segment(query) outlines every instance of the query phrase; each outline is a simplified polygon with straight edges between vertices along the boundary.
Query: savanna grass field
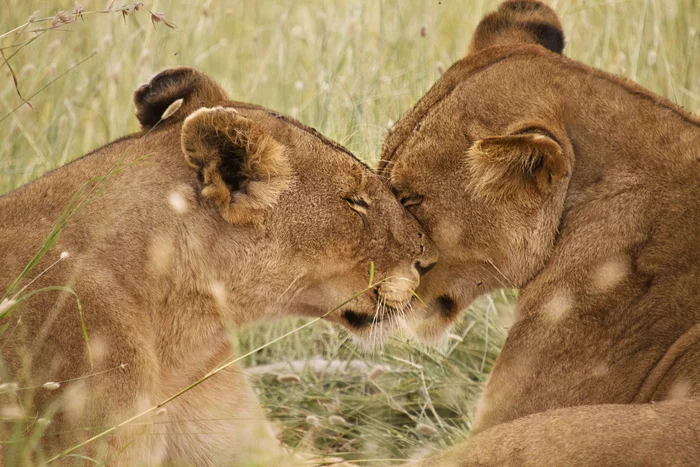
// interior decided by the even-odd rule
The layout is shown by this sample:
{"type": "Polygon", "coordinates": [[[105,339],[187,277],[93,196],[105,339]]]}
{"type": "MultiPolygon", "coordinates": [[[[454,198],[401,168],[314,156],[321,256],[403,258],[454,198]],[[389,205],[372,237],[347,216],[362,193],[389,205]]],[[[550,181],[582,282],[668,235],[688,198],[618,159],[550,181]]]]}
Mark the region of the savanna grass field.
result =
{"type": "MultiPolygon", "coordinates": [[[[134,4],[95,2],[0,0],[0,194],[6,193],[118,137],[138,130],[132,99],[134,89],[166,66],[195,66],[218,81],[234,100],[256,103],[294,117],[339,142],[373,167],[379,159],[383,138],[395,120],[412,107],[444,71],[464,54],[477,22],[500,2],[496,0],[361,0],[157,1],[134,4]]],[[[305,321],[286,320],[233,331],[239,356],[261,347],[242,362],[255,383],[260,400],[281,439],[291,448],[337,456],[360,465],[386,465],[444,448],[467,436],[476,400],[505,339],[517,292],[508,289],[480,299],[464,313],[464,320],[441,345],[430,349],[400,334],[372,350],[356,344],[346,331],[321,321],[277,341],[305,321]]],[[[700,1],[694,0],[550,0],[560,16],[567,38],[565,54],[585,63],[631,79],[693,112],[700,108],[700,1]]],[[[5,450],[31,451],[31,443],[3,439],[5,450]]]]}

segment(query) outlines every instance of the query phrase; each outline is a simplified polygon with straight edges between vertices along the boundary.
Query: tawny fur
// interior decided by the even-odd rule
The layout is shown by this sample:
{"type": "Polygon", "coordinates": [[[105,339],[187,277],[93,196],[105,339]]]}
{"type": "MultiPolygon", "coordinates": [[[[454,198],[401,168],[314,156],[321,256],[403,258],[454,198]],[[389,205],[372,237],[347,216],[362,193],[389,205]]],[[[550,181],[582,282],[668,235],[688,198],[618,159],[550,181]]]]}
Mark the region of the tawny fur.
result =
{"type": "MultiPolygon", "coordinates": [[[[415,220],[400,205],[375,174],[343,148],[296,121],[257,106],[228,101],[208,77],[192,69],[173,69],[159,74],[136,99],[144,131],[113,142],[0,198],[0,283],[7,287],[37,252],[71,198],[85,185],[81,200],[94,188],[87,204],[70,219],[56,243],[20,287],[27,285],[27,293],[49,286],[69,286],[79,295],[90,346],[84,339],[75,298],[64,291],[42,291],[17,307],[0,339],[2,382],[38,389],[1,394],[0,406],[16,408],[25,419],[0,424],[4,440],[15,427],[35,434],[37,417],[53,419],[35,451],[39,462],[164,400],[234,356],[229,332],[242,324],[290,315],[320,316],[367,287],[371,261],[378,282],[387,277],[401,277],[393,292],[407,302],[418,283],[417,265],[435,262],[435,249],[415,220]],[[343,198],[360,196],[369,204],[362,220],[343,198]],[[197,96],[165,119],[161,112],[182,96],[197,96]],[[48,381],[63,382],[57,391],[40,387],[48,381]],[[64,251],[70,255],[51,267],[64,251]],[[197,105],[213,106],[196,112],[197,105]],[[101,182],[94,179],[110,172],[101,182]]],[[[277,443],[245,376],[238,367],[232,367],[166,405],[163,409],[75,452],[114,465],[290,465],[277,443]]],[[[373,319],[388,318],[377,327],[386,326],[396,311],[379,307],[374,293],[366,293],[327,317],[359,335],[371,335],[373,319]]],[[[63,457],[62,464],[84,463],[81,457],[63,457]]],[[[5,465],[21,460],[5,458],[5,465]]],[[[6,449],[3,455],[21,451],[6,449]]]]}
{"type": "MultiPolygon", "coordinates": [[[[412,110],[399,120],[387,138],[380,169],[400,199],[422,196],[423,203],[409,208],[439,247],[440,263],[422,280],[418,293],[427,305],[427,314],[414,319],[413,329],[425,338],[438,338],[474,298],[499,286],[520,288],[516,318],[477,409],[470,441],[416,466],[572,466],[700,465],[700,371],[697,364],[700,353],[700,217],[697,201],[700,197],[700,119],[635,84],[568,59],[501,29],[498,37],[480,38],[485,29],[478,27],[471,55],[454,64],[412,110]],[[538,179],[522,161],[542,152],[534,136],[539,134],[555,164],[537,166],[546,178],[538,179]],[[529,139],[511,145],[513,132],[524,127],[529,139]],[[542,191],[540,180],[550,185],[542,191]]],[[[541,4],[530,11],[550,11],[541,4]]]]}

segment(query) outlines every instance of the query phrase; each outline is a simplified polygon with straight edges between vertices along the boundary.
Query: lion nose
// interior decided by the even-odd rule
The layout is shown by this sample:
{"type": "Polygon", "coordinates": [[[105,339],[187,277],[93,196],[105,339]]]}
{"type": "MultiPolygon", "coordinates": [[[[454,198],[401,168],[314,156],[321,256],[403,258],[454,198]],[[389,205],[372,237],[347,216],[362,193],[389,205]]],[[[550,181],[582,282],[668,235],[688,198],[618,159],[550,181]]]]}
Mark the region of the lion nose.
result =
{"type": "Polygon", "coordinates": [[[430,271],[434,268],[438,261],[434,261],[426,262],[421,260],[417,260],[414,264],[414,268],[416,269],[418,273],[421,278],[430,271]]]}

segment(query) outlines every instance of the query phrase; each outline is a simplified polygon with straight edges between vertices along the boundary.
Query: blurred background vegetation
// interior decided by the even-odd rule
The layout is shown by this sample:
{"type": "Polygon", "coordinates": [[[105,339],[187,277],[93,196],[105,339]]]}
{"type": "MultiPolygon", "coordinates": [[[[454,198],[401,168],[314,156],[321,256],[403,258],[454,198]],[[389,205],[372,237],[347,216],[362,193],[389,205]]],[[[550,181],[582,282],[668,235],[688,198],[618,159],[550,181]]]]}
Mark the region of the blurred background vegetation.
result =
{"type": "MultiPolygon", "coordinates": [[[[93,2],[76,5],[67,0],[0,0],[0,99],[0,195],[115,138],[138,129],[130,93],[160,69],[175,65],[194,65],[220,82],[233,99],[257,103],[293,116],[343,144],[373,166],[378,161],[385,132],[465,50],[478,20],[500,2],[496,0],[312,0],[206,1],[180,0],[144,2],[136,12],[132,4],[93,2]],[[49,20],[26,24],[30,18],[49,20]],[[69,15],[84,10],[82,18],[69,15]]],[[[476,397],[505,338],[515,293],[505,291],[483,298],[466,311],[464,322],[439,349],[426,349],[400,336],[373,352],[361,351],[343,330],[321,323],[267,348],[244,362],[257,382],[260,398],[284,441],[373,465],[418,455],[451,444],[467,435],[476,397]]],[[[587,64],[626,76],[694,112],[700,104],[697,28],[700,24],[699,0],[551,0],[561,18],[568,41],[565,53],[587,64]]],[[[235,337],[242,352],[257,347],[299,324],[298,319],[241,329],[235,337]]]]}

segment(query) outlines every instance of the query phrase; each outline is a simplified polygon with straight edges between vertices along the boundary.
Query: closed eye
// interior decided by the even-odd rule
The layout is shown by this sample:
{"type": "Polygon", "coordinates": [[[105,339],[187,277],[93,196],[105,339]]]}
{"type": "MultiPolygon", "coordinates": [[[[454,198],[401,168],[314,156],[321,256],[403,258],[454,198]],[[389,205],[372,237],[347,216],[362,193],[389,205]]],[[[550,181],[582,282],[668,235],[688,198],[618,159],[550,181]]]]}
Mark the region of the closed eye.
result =
{"type": "Polygon", "coordinates": [[[343,198],[348,205],[348,206],[360,216],[363,222],[365,229],[370,230],[367,215],[369,209],[369,205],[364,199],[349,197],[343,198]]]}
{"type": "Polygon", "coordinates": [[[414,207],[419,205],[423,202],[424,198],[422,195],[406,195],[408,196],[403,196],[400,200],[401,204],[406,208],[414,207]]]}
{"type": "Polygon", "coordinates": [[[360,198],[347,197],[343,199],[354,209],[361,209],[365,211],[369,210],[369,204],[364,200],[360,198]]]}

